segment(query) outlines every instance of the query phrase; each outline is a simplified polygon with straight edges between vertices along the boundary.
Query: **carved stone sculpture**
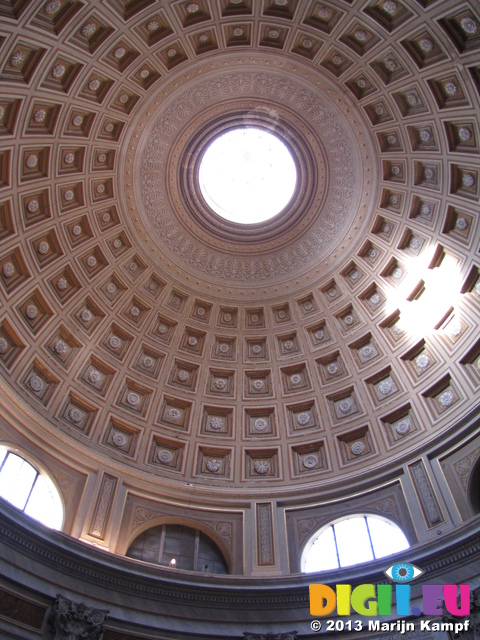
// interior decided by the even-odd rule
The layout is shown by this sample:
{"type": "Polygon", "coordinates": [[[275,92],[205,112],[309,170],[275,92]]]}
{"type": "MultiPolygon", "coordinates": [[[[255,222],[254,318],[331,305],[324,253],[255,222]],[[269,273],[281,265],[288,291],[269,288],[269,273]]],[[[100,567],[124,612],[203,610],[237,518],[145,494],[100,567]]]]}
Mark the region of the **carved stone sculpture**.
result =
{"type": "Polygon", "coordinates": [[[73,602],[62,596],[58,595],[56,601],[53,606],[49,622],[51,634],[50,636],[51,640],[97,640],[103,632],[103,627],[108,611],[96,609],[89,607],[83,603],[79,603],[73,602]]]}

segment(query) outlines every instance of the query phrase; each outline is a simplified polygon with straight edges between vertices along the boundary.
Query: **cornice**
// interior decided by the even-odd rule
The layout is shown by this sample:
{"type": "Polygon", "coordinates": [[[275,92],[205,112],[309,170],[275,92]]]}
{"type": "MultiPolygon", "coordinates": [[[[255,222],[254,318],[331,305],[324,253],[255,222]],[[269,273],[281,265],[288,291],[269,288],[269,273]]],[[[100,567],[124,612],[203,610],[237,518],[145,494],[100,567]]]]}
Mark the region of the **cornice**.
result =
{"type": "MultiPolygon", "coordinates": [[[[10,564],[12,557],[30,558],[28,564],[22,563],[22,568],[40,576],[55,573],[59,586],[75,589],[75,582],[81,581],[103,589],[145,599],[145,609],[150,608],[146,601],[159,601],[172,604],[188,603],[191,607],[242,609],[309,609],[308,584],[319,579],[326,584],[337,582],[341,578],[342,583],[375,583],[386,581],[383,572],[385,565],[396,561],[394,556],[366,565],[338,571],[278,578],[245,578],[233,576],[206,576],[193,573],[167,570],[123,558],[102,551],[59,533],[45,529],[3,501],[0,505],[0,538],[2,542],[4,565],[10,564]]],[[[480,543],[478,516],[464,526],[436,540],[410,550],[407,560],[420,566],[425,572],[423,581],[431,582],[453,574],[477,583],[480,579],[474,569],[480,560],[480,543]]]]}

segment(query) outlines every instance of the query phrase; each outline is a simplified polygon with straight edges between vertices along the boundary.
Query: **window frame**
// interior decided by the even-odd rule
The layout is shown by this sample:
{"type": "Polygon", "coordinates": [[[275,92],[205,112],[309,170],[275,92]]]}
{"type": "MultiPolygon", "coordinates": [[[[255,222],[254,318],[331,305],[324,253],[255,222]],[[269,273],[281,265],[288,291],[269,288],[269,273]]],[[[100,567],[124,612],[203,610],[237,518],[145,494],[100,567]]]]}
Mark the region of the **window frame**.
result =
{"type": "Polygon", "coordinates": [[[364,512],[358,512],[337,517],[316,530],[314,534],[310,536],[306,543],[304,544],[300,559],[300,569],[302,574],[341,570],[368,564],[395,554],[401,551],[394,551],[390,554],[377,557],[375,551],[367,519],[372,518],[380,520],[397,529],[403,534],[408,544],[407,550],[411,544],[406,532],[394,521],[380,514],[364,512]],[[366,526],[371,550],[373,555],[373,559],[343,566],[341,567],[338,547],[335,532],[335,525],[342,521],[355,518],[364,518],[366,526]],[[321,569],[316,571],[306,572],[305,568],[308,554],[317,539],[327,531],[331,527],[333,530],[333,536],[335,544],[335,548],[338,567],[330,569],[321,569]]]}
{"type": "Polygon", "coordinates": [[[19,458],[31,467],[35,472],[35,477],[28,492],[28,496],[22,509],[16,506],[7,498],[0,494],[0,498],[20,511],[27,517],[44,526],[56,531],[62,531],[65,524],[66,512],[64,499],[61,491],[51,474],[40,461],[29,453],[18,447],[8,443],[0,442],[0,453],[3,449],[6,453],[0,464],[0,478],[9,455],[13,455],[19,458]],[[54,497],[54,499],[61,511],[61,516],[58,526],[53,527],[25,512],[34,491],[35,485],[40,477],[41,477],[54,497]]]}
{"type": "Polygon", "coordinates": [[[182,570],[197,573],[208,573],[212,575],[230,575],[230,566],[229,561],[222,548],[212,536],[201,528],[182,522],[169,520],[146,528],[131,540],[125,552],[125,557],[133,560],[150,564],[163,568],[175,568],[175,570],[182,570]],[[168,532],[168,527],[181,527],[192,532],[193,548],[193,552],[191,556],[193,568],[181,568],[178,561],[182,557],[182,553],[175,553],[165,550],[165,543],[167,539],[173,540],[172,531],[168,532]],[[146,560],[129,554],[136,541],[144,534],[155,529],[159,529],[159,541],[156,561],[146,560]],[[205,564],[201,569],[199,564],[201,549],[202,537],[215,547],[219,559],[213,561],[224,565],[226,572],[217,573],[214,571],[205,570],[205,564]],[[172,559],[176,559],[176,563],[172,565],[172,559]]]}

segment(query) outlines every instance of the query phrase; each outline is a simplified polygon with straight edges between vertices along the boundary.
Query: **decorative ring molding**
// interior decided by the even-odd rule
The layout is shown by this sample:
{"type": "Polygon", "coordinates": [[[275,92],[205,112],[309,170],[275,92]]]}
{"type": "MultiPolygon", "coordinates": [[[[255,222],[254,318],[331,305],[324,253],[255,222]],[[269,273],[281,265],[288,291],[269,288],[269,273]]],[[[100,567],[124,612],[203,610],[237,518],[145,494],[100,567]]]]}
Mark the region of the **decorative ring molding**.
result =
{"type": "Polygon", "coordinates": [[[289,121],[267,105],[262,105],[257,101],[255,108],[234,110],[232,104],[228,112],[199,128],[185,148],[178,164],[178,175],[179,191],[190,216],[213,236],[230,241],[242,243],[263,243],[289,231],[304,215],[308,215],[311,204],[316,195],[324,196],[328,188],[328,169],[321,154],[314,154],[308,143],[298,129],[292,127],[289,121]],[[297,172],[297,181],[294,193],[290,202],[279,214],[272,219],[255,225],[239,225],[224,219],[211,210],[202,196],[198,176],[201,161],[206,149],[214,139],[231,129],[243,126],[261,128],[275,134],[289,149],[294,159],[297,172]],[[321,185],[317,185],[317,174],[322,173],[323,180],[321,185]]]}
{"type": "Polygon", "coordinates": [[[190,72],[154,100],[140,120],[130,139],[125,160],[125,186],[131,217],[150,254],[161,260],[166,256],[195,273],[214,279],[242,283],[289,277],[295,272],[301,272],[327,257],[342,240],[355,219],[361,221],[372,202],[372,162],[368,135],[343,98],[325,81],[292,73],[291,65],[254,56],[230,61],[226,71],[221,62],[208,64],[198,69],[195,76],[190,72]],[[291,145],[295,144],[297,159],[303,165],[296,212],[292,220],[280,215],[279,220],[250,232],[246,243],[233,233],[231,224],[225,223],[213,233],[211,216],[197,210],[189,149],[196,149],[197,133],[216,131],[216,123],[237,118],[239,113],[271,123],[279,122],[291,145]],[[188,188],[178,191],[179,174],[188,188]],[[313,174],[311,158],[319,161],[313,174]],[[187,164],[187,180],[182,162],[187,164]]]}

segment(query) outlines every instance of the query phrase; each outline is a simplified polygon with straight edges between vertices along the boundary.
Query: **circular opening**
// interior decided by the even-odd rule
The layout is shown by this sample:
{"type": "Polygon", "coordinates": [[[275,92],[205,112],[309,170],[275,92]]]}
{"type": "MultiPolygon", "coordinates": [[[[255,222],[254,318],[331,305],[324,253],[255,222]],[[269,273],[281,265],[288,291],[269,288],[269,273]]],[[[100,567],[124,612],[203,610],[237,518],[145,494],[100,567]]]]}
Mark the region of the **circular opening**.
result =
{"type": "Polygon", "coordinates": [[[283,210],[293,196],[297,179],[295,163],[289,150],[280,138],[264,129],[252,127],[247,128],[239,127],[222,134],[215,138],[207,148],[200,163],[199,182],[203,197],[212,210],[226,220],[242,224],[255,224],[271,219],[283,210]]]}

